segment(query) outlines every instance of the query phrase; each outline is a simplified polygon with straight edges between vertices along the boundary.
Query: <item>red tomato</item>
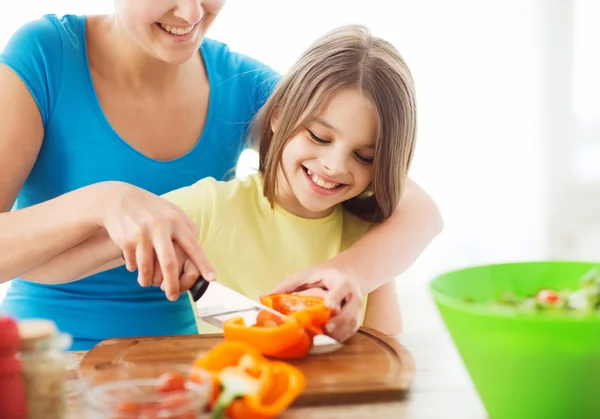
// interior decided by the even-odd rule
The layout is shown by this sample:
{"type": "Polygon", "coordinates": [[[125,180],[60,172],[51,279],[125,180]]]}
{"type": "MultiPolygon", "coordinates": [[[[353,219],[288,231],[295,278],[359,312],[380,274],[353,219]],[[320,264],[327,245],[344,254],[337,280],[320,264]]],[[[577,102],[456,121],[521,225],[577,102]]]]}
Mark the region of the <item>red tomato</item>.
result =
{"type": "Polygon", "coordinates": [[[555,303],[560,300],[560,296],[555,291],[549,290],[543,290],[538,293],[538,299],[543,302],[545,302],[551,304],[555,303]]]}
{"type": "Polygon", "coordinates": [[[165,373],[161,375],[160,380],[161,381],[158,387],[158,392],[161,393],[177,391],[181,391],[185,389],[185,379],[183,375],[176,373],[165,373]]]}

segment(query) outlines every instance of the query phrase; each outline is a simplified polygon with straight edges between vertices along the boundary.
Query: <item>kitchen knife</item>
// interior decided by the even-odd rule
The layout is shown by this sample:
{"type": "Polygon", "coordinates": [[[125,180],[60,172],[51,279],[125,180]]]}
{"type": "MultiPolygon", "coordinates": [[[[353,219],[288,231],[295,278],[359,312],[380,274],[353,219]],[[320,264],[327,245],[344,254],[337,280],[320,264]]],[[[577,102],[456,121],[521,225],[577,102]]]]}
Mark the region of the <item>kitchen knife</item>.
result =
{"type": "MultiPolygon", "coordinates": [[[[196,306],[197,318],[223,330],[223,324],[226,319],[233,317],[242,317],[246,325],[252,325],[256,323],[256,318],[260,310],[266,310],[282,318],[286,316],[269,307],[255,301],[215,281],[209,282],[202,277],[199,278],[189,291],[196,306]],[[209,286],[218,292],[222,296],[225,303],[208,306],[199,303],[200,299],[208,290],[209,286]]],[[[310,352],[312,354],[328,353],[337,350],[343,345],[334,339],[326,335],[318,335],[313,338],[313,346],[310,352]]]]}

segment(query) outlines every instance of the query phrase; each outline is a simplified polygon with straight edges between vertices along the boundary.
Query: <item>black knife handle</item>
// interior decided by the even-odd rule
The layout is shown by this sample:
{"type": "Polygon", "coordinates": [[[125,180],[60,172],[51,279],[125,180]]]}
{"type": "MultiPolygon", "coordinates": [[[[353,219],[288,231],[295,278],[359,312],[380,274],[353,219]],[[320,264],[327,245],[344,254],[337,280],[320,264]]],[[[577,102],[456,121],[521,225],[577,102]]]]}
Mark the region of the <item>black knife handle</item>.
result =
{"type": "Polygon", "coordinates": [[[192,286],[189,290],[193,299],[195,302],[199,300],[204,294],[208,288],[208,287],[210,283],[206,281],[201,275],[197,280],[192,286]]]}

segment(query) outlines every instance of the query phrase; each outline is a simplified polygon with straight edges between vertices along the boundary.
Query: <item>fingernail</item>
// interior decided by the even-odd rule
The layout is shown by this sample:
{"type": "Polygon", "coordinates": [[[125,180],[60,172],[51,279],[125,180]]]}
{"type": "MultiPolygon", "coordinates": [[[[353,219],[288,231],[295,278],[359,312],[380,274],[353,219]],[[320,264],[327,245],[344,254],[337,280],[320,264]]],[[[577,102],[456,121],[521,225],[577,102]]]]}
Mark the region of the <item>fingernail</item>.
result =
{"type": "Polygon", "coordinates": [[[206,275],[205,279],[208,281],[212,281],[216,279],[216,274],[214,272],[210,272],[210,273],[206,275]]]}
{"type": "Polygon", "coordinates": [[[339,305],[334,301],[326,301],[325,304],[325,306],[336,312],[339,311],[339,305]]]}
{"type": "Polygon", "coordinates": [[[174,294],[169,294],[167,298],[171,301],[173,301],[177,300],[178,296],[174,294]]]}

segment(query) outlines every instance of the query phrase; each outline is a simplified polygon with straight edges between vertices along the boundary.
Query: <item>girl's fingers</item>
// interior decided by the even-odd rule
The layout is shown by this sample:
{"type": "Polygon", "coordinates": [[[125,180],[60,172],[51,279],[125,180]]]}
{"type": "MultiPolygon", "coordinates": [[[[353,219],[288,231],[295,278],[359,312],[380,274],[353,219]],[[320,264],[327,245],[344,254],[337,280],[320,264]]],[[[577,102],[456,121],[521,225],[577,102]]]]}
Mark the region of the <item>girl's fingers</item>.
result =
{"type": "Polygon", "coordinates": [[[362,310],[362,299],[354,295],[349,299],[341,310],[327,323],[326,328],[328,334],[335,339],[342,342],[348,339],[354,335],[360,326],[360,321],[362,310]]]}
{"type": "Polygon", "coordinates": [[[325,304],[329,307],[337,312],[341,310],[344,302],[349,300],[354,292],[352,283],[348,281],[337,280],[330,278],[326,278],[323,282],[325,286],[328,290],[327,296],[325,300],[325,304]]]}
{"type": "Polygon", "coordinates": [[[163,281],[163,278],[159,262],[154,253],[153,252],[154,265],[152,281],[152,285],[158,287],[160,287],[163,281]]]}
{"type": "Polygon", "coordinates": [[[188,291],[197,280],[200,276],[200,272],[199,270],[190,259],[187,259],[183,266],[183,272],[180,278],[180,288],[182,292],[188,291]]]}

